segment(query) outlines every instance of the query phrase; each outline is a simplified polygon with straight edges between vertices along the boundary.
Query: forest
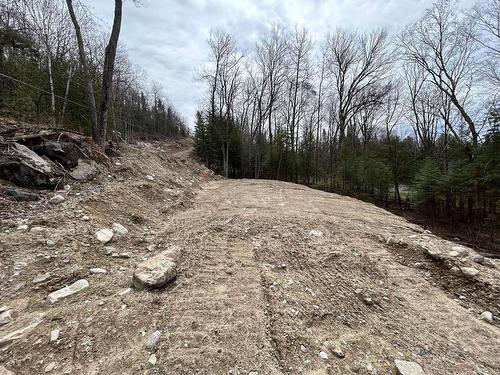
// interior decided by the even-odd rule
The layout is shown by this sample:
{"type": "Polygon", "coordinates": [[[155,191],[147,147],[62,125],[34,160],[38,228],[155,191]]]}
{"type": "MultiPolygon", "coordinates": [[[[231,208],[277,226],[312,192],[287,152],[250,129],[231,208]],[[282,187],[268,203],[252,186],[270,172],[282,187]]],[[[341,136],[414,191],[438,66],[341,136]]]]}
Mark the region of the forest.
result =
{"type": "MultiPolygon", "coordinates": [[[[78,40],[65,2],[52,0],[1,0],[0,5],[0,115],[30,121],[41,122],[60,127],[68,127],[87,133],[91,131],[86,94],[85,71],[89,72],[96,103],[100,101],[104,79],[106,39],[110,37],[106,28],[82,2],[75,2],[74,8],[75,18],[79,20],[87,69],[83,69],[79,55],[78,40]]],[[[145,73],[131,62],[124,47],[121,43],[117,48],[110,90],[109,110],[106,117],[109,136],[130,141],[134,136],[149,135],[188,136],[188,128],[184,120],[167,100],[159,83],[149,84],[145,73]]]]}
{"type": "Polygon", "coordinates": [[[277,25],[267,34],[260,37],[253,50],[242,52],[231,34],[215,30],[208,41],[210,53],[199,77],[206,85],[206,98],[196,117],[195,139],[197,153],[208,166],[229,177],[277,179],[301,183],[320,189],[353,195],[403,208],[415,208],[428,220],[442,220],[450,224],[461,222],[474,226],[496,221],[500,191],[500,4],[497,0],[482,1],[471,9],[460,10],[453,1],[442,0],[427,9],[417,21],[392,34],[383,29],[353,32],[338,27],[318,40],[313,40],[308,29],[299,26],[292,30],[277,25]]]}

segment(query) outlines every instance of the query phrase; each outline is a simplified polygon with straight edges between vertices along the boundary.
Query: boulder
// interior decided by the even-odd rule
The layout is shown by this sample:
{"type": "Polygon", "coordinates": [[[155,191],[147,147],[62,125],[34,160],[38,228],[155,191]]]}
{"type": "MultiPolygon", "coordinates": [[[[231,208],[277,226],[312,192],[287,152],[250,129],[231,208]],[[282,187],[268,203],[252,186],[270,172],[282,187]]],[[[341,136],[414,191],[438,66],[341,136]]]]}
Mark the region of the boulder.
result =
{"type": "Polygon", "coordinates": [[[69,175],[74,179],[80,181],[88,181],[94,178],[99,172],[97,165],[94,161],[90,160],[80,159],[76,167],[69,172],[69,175]]]}
{"type": "Polygon", "coordinates": [[[54,303],[62,299],[72,295],[86,289],[89,285],[88,281],[84,279],[80,279],[72,284],[49,294],[47,298],[50,303],[54,303]]]}
{"type": "Polygon", "coordinates": [[[18,143],[13,142],[9,145],[8,149],[0,154],[0,179],[4,179],[14,183],[20,186],[40,188],[54,188],[57,184],[59,180],[64,174],[64,170],[56,165],[52,162],[43,158],[27,147],[18,143]]]}
{"type": "Polygon", "coordinates": [[[394,363],[395,364],[396,374],[401,375],[425,375],[425,374],[422,368],[418,363],[410,361],[399,360],[395,360],[394,363]]]}
{"type": "Polygon", "coordinates": [[[73,142],[64,142],[50,141],[46,141],[32,148],[37,154],[45,156],[51,160],[60,164],[66,168],[71,168],[75,167],[78,163],[79,159],[84,158],[84,154],[77,145],[73,142]]]}
{"type": "Polygon", "coordinates": [[[138,290],[142,290],[146,288],[158,288],[165,285],[177,277],[176,263],[172,259],[172,252],[168,251],[165,251],[140,263],[137,267],[133,276],[133,286],[138,290]]]}

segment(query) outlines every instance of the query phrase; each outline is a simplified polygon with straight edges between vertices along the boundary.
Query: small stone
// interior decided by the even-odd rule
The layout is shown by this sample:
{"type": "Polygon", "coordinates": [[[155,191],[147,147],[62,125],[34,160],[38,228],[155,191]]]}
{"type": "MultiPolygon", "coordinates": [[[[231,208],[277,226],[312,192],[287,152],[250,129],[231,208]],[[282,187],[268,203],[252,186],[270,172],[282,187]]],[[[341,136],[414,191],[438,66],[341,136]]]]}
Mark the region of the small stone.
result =
{"type": "Polygon", "coordinates": [[[479,270],[476,269],[472,267],[460,267],[460,269],[464,276],[468,278],[473,278],[479,274],[479,270]]]}
{"type": "Polygon", "coordinates": [[[62,203],[66,199],[61,195],[58,194],[49,199],[49,203],[54,205],[62,203]]]}
{"type": "Polygon", "coordinates": [[[154,177],[150,175],[146,175],[145,178],[150,181],[154,181],[154,177]]]}
{"type": "Polygon", "coordinates": [[[46,366],[44,371],[47,373],[53,371],[56,367],[56,362],[52,361],[54,362],[51,362],[46,366]]]}
{"type": "Polygon", "coordinates": [[[399,360],[395,360],[394,362],[396,369],[396,374],[401,375],[425,375],[425,374],[422,368],[418,363],[410,361],[399,360]]]}
{"type": "Polygon", "coordinates": [[[363,298],[363,302],[367,305],[370,306],[374,305],[374,302],[372,298],[368,296],[364,296],[363,298]]]}
{"type": "Polygon", "coordinates": [[[397,238],[391,236],[387,239],[386,244],[392,246],[398,245],[400,241],[396,239],[397,238]]]}
{"type": "Polygon", "coordinates": [[[260,373],[257,371],[252,371],[248,372],[248,375],[257,375],[260,373]]]}
{"type": "Polygon", "coordinates": [[[328,354],[326,352],[322,351],[320,351],[319,354],[320,358],[324,360],[327,360],[328,358],[328,354]]]}
{"type": "Polygon", "coordinates": [[[101,268],[90,268],[89,270],[90,274],[105,274],[108,272],[105,269],[101,268]]]}
{"type": "Polygon", "coordinates": [[[345,355],[340,346],[337,342],[332,349],[332,352],[339,358],[344,358],[345,356],[345,355]]]}
{"type": "Polygon", "coordinates": [[[147,340],[145,344],[146,348],[150,350],[155,350],[159,339],[161,335],[161,331],[159,330],[155,330],[147,340]]]}
{"type": "Polygon", "coordinates": [[[31,228],[29,232],[35,234],[37,234],[42,233],[46,231],[46,228],[44,227],[39,226],[35,226],[31,228]]]}
{"type": "Polygon", "coordinates": [[[487,258],[481,255],[476,255],[473,257],[473,261],[484,266],[490,267],[491,268],[495,268],[495,263],[489,258],[487,258]]]}
{"type": "Polygon", "coordinates": [[[122,225],[118,223],[113,223],[112,228],[113,231],[118,235],[124,235],[128,233],[128,229],[122,225]]]}
{"type": "Polygon", "coordinates": [[[461,246],[454,246],[451,248],[452,252],[458,253],[458,256],[462,257],[467,255],[468,254],[468,250],[465,248],[461,246]]]}
{"type": "Polygon", "coordinates": [[[41,283],[47,281],[51,276],[51,274],[47,272],[48,273],[40,274],[39,274],[31,281],[35,284],[41,283]]]}
{"type": "Polygon", "coordinates": [[[81,217],[81,220],[84,221],[90,221],[90,217],[86,215],[85,215],[81,217]]]}
{"type": "Polygon", "coordinates": [[[72,295],[86,289],[89,285],[88,281],[84,279],[80,279],[72,284],[49,294],[47,298],[50,303],[54,303],[62,299],[72,295]]]}
{"type": "Polygon", "coordinates": [[[151,252],[155,250],[156,246],[155,244],[151,244],[147,246],[146,249],[151,252]]]}
{"type": "Polygon", "coordinates": [[[315,237],[319,237],[323,236],[323,232],[319,230],[314,229],[309,232],[309,235],[315,237]]]}
{"type": "Polygon", "coordinates": [[[60,333],[60,329],[55,329],[50,332],[50,342],[52,343],[56,342],[59,338],[60,333]]]}
{"type": "Polygon", "coordinates": [[[27,231],[28,229],[28,225],[24,224],[20,225],[17,228],[17,230],[22,231],[27,231]]]}
{"type": "Polygon", "coordinates": [[[151,366],[155,366],[157,362],[157,359],[155,354],[151,354],[149,358],[148,363],[151,366]]]}
{"type": "Polygon", "coordinates": [[[130,255],[128,253],[124,252],[123,253],[119,253],[117,257],[119,258],[126,259],[130,258],[130,255]]]}
{"type": "Polygon", "coordinates": [[[305,353],[306,351],[307,353],[307,348],[303,345],[300,345],[300,350],[305,353]]]}
{"type": "Polygon", "coordinates": [[[57,244],[56,243],[54,240],[50,239],[49,238],[46,242],[46,245],[49,247],[53,247],[57,244]]]}
{"type": "Polygon", "coordinates": [[[130,293],[130,291],[131,293],[133,289],[131,288],[127,288],[118,293],[119,296],[122,297],[130,293]]]}
{"type": "Polygon", "coordinates": [[[489,311],[485,311],[481,314],[480,319],[485,321],[491,324],[493,323],[493,314],[489,311]]]}
{"type": "Polygon", "coordinates": [[[112,239],[113,235],[113,230],[108,228],[104,228],[96,232],[95,235],[98,241],[104,244],[108,243],[112,239]]]}
{"type": "Polygon", "coordinates": [[[12,321],[13,318],[12,315],[13,310],[9,310],[2,312],[0,315],[0,326],[7,324],[12,321]]]}

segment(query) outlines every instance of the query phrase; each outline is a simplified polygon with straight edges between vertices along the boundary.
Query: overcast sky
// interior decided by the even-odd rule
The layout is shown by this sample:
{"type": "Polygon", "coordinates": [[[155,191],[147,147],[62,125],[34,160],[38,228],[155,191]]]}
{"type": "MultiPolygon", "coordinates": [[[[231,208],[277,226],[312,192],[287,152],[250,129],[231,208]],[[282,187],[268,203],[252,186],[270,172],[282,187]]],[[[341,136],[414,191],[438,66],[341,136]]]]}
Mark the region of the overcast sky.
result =
{"type": "MultiPolygon", "coordinates": [[[[296,25],[304,25],[309,29],[312,37],[318,41],[330,30],[340,27],[352,29],[367,30],[379,27],[385,27],[391,32],[395,32],[402,26],[419,18],[424,10],[432,4],[435,0],[141,0],[143,6],[137,7],[129,0],[124,5],[120,42],[125,44],[132,62],[142,68],[148,76],[148,82],[157,81],[161,83],[165,94],[192,128],[195,111],[199,106],[205,91],[203,85],[195,79],[195,70],[202,65],[208,54],[207,41],[211,29],[221,29],[232,34],[241,49],[247,50],[252,48],[260,34],[264,33],[274,24],[281,24],[292,28],[296,25]]],[[[112,23],[114,2],[110,0],[84,0],[98,17],[109,27],[112,23]]],[[[460,7],[470,7],[475,0],[460,0],[460,7]]]]}

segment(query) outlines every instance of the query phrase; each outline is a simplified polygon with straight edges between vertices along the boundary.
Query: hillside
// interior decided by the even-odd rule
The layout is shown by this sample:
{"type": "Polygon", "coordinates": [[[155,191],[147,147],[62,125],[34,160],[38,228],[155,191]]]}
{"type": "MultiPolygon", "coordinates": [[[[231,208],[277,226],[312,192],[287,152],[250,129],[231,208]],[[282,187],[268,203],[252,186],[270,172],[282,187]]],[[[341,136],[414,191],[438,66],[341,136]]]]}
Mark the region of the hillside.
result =
{"type": "Polygon", "coordinates": [[[67,182],[64,191],[42,193],[39,202],[16,202],[2,196],[0,233],[0,302],[3,320],[0,329],[0,374],[67,374],[390,374],[398,367],[401,374],[422,374],[419,369],[409,371],[399,359],[418,363],[426,374],[495,374],[500,372],[499,345],[500,294],[498,261],[476,257],[475,251],[444,240],[403,219],[365,202],[288,183],[262,180],[231,180],[216,178],[192,157],[190,140],[123,145],[92,182],[67,182]],[[158,289],[130,288],[137,264],[165,252],[173,254],[178,272],[174,281],[158,289]],[[87,280],[88,287],[63,299],[48,298],[49,294],[79,280],[87,280]],[[104,245],[94,233],[120,223],[126,230],[115,225],[113,238],[104,245]],[[61,203],[48,202],[56,193],[65,198],[61,203]],[[495,317],[489,323],[487,310],[495,317]]]}

